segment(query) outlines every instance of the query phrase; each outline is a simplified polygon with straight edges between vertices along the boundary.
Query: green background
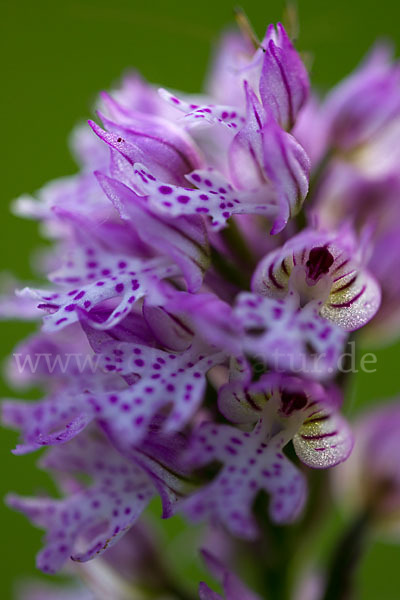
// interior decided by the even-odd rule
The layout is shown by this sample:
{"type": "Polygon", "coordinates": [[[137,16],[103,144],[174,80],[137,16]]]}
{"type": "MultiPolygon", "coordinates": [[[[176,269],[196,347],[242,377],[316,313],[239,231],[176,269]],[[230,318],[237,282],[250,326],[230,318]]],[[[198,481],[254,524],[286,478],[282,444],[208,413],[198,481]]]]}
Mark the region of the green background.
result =
{"type": "MultiPolygon", "coordinates": [[[[203,0],[199,3],[153,0],[142,2],[123,0],[76,0],[52,2],[25,0],[1,0],[0,26],[2,92],[1,147],[2,151],[0,259],[2,270],[12,271],[21,279],[30,279],[33,252],[40,244],[36,224],[15,218],[9,212],[9,202],[21,193],[34,191],[48,180],[74,172],[75,168],[66,143],[68,133],[76,122],[88,118],[97,91],[110,87],[127,67],[134,66],[147,78],[164,86],[194,92],[201,87],[212,46],[221,28],[232,22],[232,0],[203,0]]],[[[298,47],[314,55],[312,81],[321,89],[326,89],[350,71],[377,37],[387,36],[400,46],[400,5],[399,1],[347,0],[299,0],[301,31],[298,47]]],[[[34,555],[40,544],[41,532],[34,530],[23,517],[0,506],[1,526],[0,597],[5,600],[12,599],[12,582],[34,575],[34,555]]],[[[400,547],[376,542],[364,560],[360,574],[360,599],[365,600],[395,600],[400,598],[400,547]]],[[[374,374],[357,376],[354,392],[346,408],[351,415],[367,402],[399,393],[398,371],[400,347],[383,349],[378,352],[378,371],[374,374]]],[[[48,478],[34,468],[36,457],[14,457],[8,452],[17,439],[13,432],[3,431],[1,441],[2,475],[0,479],[1,497],[9,490],[30,494],[51,487],[48,478]]],[[[244,0],[242,4],[260,36],[267,24],[282,18],[283,1],[253,2],[244,0]]],[[[30,326],[12,323],[3,325],[1,352],[4,357],[8,356],[17,340],[30,331],[30,326]]],[[[3,382],[2,395],[12,394],[3,382]]]]}

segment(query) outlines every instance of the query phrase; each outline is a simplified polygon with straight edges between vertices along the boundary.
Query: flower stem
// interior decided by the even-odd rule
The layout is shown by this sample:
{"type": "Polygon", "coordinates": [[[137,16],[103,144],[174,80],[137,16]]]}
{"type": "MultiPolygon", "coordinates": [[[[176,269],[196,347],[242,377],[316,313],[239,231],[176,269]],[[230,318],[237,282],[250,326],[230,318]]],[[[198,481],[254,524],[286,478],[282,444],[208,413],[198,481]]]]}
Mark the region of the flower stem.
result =
{"type": "Polygon", "coordinates": [[[221,231],[221,235],[225,243],[232,253],[235,258],[240,262],[250,267],[254,266],[255,258],[234,218],[229,218],[229,226],[221,231]]]}
{"type": "Polygon", "coordinates": [[[259,590],[263,598],[270,600],[290,600],[291,596],[292,572],[292,559],[295,552],[296,540],[290,527],[273,524],[265,509],[266,498],[261,494],[256,501],[255,510],[262,535],[251,547],[253,558],[253,563],[256,568],[259,590]]]}
{"type": "Polygon", "coordinates": [[[366,539],[371,518],[370,510],[365,510],[353,520],[340,538],[334,551],[329,567],[325,590],[321,600],[350,600],[354,584],[354,576],[361,557],[366,544],[366,539]]]}
{"type": "Polygon", "coordinates": [[[227,259],[219,252],[215,249],[211,248],[212,265],[215,269],[223,278],[239,288],[244,289],[249,289],[249,278],[241,273],[233,264],[232,262],[227,259]]]}

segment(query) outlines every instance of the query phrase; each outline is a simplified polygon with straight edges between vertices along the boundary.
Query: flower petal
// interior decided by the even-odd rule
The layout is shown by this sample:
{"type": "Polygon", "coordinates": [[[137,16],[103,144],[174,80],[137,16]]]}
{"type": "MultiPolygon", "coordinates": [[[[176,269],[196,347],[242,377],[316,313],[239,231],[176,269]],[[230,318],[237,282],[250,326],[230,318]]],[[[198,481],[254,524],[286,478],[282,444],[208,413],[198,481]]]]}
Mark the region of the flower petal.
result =
{"type": "Polygon", "coordinates": [[[348,423],[339,413],[330,411],[326,408],[322,407],[307,419],[293,439],[294,448],[301,461],[308,466],[314,468],[326,468],[334,466],[346,460],[352,451],[354,440],[352,431],[348,423]]]}
{"type": "Polygon", "coordinates": [[[56,573],[70,556],[74,560],[84,562],[101,554],[115,543],[134,523],[155,493],[155,488],[147,474],[134,464],[121,457],[106,443],[97,439],[81,436],[68,444],[51,450],[42,461],[42,465],[47,468],[60,470],[65,473],[81,472],[90,475],[93,479],[93,484],[59,500],[48,498],[24,498],[14,495],[8,496],[7,501],[9,506],[24,513],[38,526],[47,530],[44,548],[37,557],[37,567],[47,573],[56,573]]]}
{"type": "Polygon", "coordinates": [[[44,318],[44,331],[56,331],[79,320],[79,310],[90,311],[100,303],[118,297],[119,302],[105,322],[92,324],[95,328],[109,328],[115,325],[129,313],[134,302],[143,297],[159,278],[175,276],[179,271],[177,266],[172,265],[166,257],[147,259],[136,258],[118,253],[114,254],[91,239],[91,242],[73,246],[63,266],[48,277],[61,288],[60,292],[56,289],[52,292],[25,288],[20,295],[39,298],[38,307],[49,313],[44,318]]]}
{"type": "MultiPolygon", "coordinates": [[[[269,118],[266,123],[263,130],[264,164],[265,173],[275,187],[280,204],[287,203],[289,213],[292,217],[298,213],[308,192],[309,186],[310,160],[301,145],[288,133],[282,130],[273,119],[269,118]]],[[[277,223],[271,233],[279,233],[283,227],[281,223],[277,223]]]]}
{"type": "Polygon", "coordinates": [[[244,86],[246,97],[246,120],[244,125],[236,135],[229,148],[229,162],[230,170],[234,184],[240,188],[251,188],[266,184],[267,178],[263,168],[263,141],[262,132],[265,121],[265,114],[263,108],[254,92],[249,85],[245,82],[244,86]]]}
{"type": "Polygon", "coordinates": [[[122,183],[103,174],[97,172],[97,177],[105,193],[120,212],[121,217],[129,221],[137,231],[142,241],[153,247],[162,255],[166,254],[180,267],[187,282],[189,291],[194,292],[201,286],[204,274],[210,263],[210,252],[204,223],[200,216],[195,216],[188,217],[184,216],[172,219],[167,216],[162,217],[150,211],[145,205],[142,198],[138,197],[134,192],[122,183]]]}
{"type": "Polygon", "coordinates": [[[254,498],[262,488],[271,495],[269,510],[272,519],[278,523],[293,521],[301,511],[305,500],[306,492],[305,482],[302,475],[296,468],[281,452],[284,441],[279,434],[270,439],[265,429],[266,425],[262,418],[251,433],[246,433],[230,426],[207,423],[201,425],[194,437],[192,448],[187,457],[188,463],[197,468],[215,460],[222,462],[224,466],[212,483],[204,487],[183,502],[183,508],[191,519],[198,521],[206,517],[216,518],[224,524],[232,533],[241,537],[252,539],[257,536],[257,528],[251,511],[254,498]]]}
{"type": "Polygon", "coordinates": [[[314,381],[291,376],[286,374],[269,373],[261,376],[257,381],[251,381],[251,374],[246,374],[245,378],[233,380],[221,387],[218,396],[218,405],[221,412],[229,421],[240,424],[253,424],[258,421],[261,415],[267,416],[272,430],[279,421],[281,431],[286,430],[291,440],[291,432],[296,431],[308,417],[314,414],[316,405],[326,406],[331,412],[337,408],[337,400],[333,404],[329,393],[322,385],[314,381]]]}
{"type": "Polygon", "coordinates": [[[260,94],[265,110],[271,110],[276,121],[285,129],[290,129],[294,124],[298,113],[307,99],[309,88],[308,76],[305,67],[282,25],[278,23],[275,31],[274,26],[270,24],[265,38],[262,44],[265,50],[262,70],[260,80],[260,94]]]}
{"type": "Polygon", "coordinates": [[[223,124],[228,128],[234,130],[239,128],[243,125],[245,118],[240,109],[234,106],[210,104],[198,105],[190,103],[178,98],[164,89],[160,89],[159,92],[162,98],[176,108],[185,114],[184,119],[184,124],[197,126],[203,124],[210,125],[216,122],[223,124]]]}
{"type": "Polygon", "coordinates": [[[44,445],[62,444],[78,435],[96,418],[110,438],[126,449],[130,449],[143,440],[154,417],[163,409],[171,409],[163,424],[163,430],[170,432],[179,430],[192,418],[201,403],[206,382],[206,374],[212,367],[226,360],[226,354],[212,349],[196,341],[180,354],[164,351],[134,343],[114,341],[111,336],[107,341],[99,346],[100,356],[91,380],[81,380],[79,385],[66,386],[39,403],[7,401],[3,405],[3,421],[23,431],[23,443],[14,452],[20,454],[33,451],[44,445]],[[122,379],[117,379],[117,375],[132,377],[132,384],[127,386],[122,379]],[[101,368],[109,373],[108,377],[100,372],[101,368]]]}
{"type": "Polygon", "coordinates": [[[141,164],[135,164],[135,186],[140,194],[147,196],[151,207],[170,216],[192,215],[201,214],[210,217],[213,229],[217,231],[224,227],[228,219],[234,214],[260,214],[273,219],[279,214],[279,208],[273,191],[269,185],[253,190],[235,190],[227,180],[219,173],[211,169],[207,170],[195,171],[186,177],[190,183],[197,186],[197,189],[189,188],[184,188],[166,184],[158,179],[141,164]]]}
{"type": "Polygon", "coordinates": [[[289,289],[296,290],[303,298],[303,303],[313,300],[320,305],[319,311],[321,316],[347,331],[358,329],[367,323],[375,314],[380,306],[381,294],[379,285],[373,276],[364,268],[356,249],[355,239],[351,232],[342,227],[342,231],[329,233],[310,230],[305,230],[292,238],[280,248],[266,255],[258,265],[252,279],[252,289],[260,294],[277,298],[285,298],[289,289]]]}
{"type": "Polygon", "coordinates": [[[150,115],[137,111],[124,112],[115,101],[103,95],[103,101],[107,101],[107,106],[112,110],[113,118],[108,117],[101,113],[97,113],[108,131],[120,136],[128,143],[133,144],[142,150],[144,154],[148,157],[149,165],[156,164],[168,168],[173,181],[177,183],[183,183],[183,175],[201,166],[201,160],[197,150],[192,140],[184,130],[171,122],[154,115],[150,115]]]}
{"type": "Polygon", "coordinates": [[[328,322],[318,314],[318,306],[311,302],[301,309],[298,295],[291,291],[285,299],[274,300],[245,292],[238,296],[234,314],[241,323],[244,330],[242,341],[243,350],[261,363],[267,364],[277,371],[288,371],[310,375],[317,379],[323,379],[331,376],[337,371],[339,358],[343,350],[347,334],[334,324],[328,322]]]}
{"type": "Polygon", "coordinates": [[[361,271],[356,278],[342,278],[337,284],[333,286],[328,302],[321,309],[320,314],[347,331],[353,331],[358,329],[363,326],[374,317],[379,308],[381,301],[381,290],[379,285],[374,276],[367,272],[361,271]]]}

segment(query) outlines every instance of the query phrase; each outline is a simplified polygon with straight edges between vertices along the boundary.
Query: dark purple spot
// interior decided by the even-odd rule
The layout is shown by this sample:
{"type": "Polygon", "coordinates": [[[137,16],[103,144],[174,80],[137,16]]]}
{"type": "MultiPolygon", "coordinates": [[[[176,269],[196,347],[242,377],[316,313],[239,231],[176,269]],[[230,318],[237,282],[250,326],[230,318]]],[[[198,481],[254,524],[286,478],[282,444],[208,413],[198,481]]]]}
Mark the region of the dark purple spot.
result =
{"type": "Polygon", "coordinates": [[[173,190],[172,189],[170,186],[166,186],[164,185],[159,187],[159,192],[164,195],[168,195],[172,193],[173,190]]]}

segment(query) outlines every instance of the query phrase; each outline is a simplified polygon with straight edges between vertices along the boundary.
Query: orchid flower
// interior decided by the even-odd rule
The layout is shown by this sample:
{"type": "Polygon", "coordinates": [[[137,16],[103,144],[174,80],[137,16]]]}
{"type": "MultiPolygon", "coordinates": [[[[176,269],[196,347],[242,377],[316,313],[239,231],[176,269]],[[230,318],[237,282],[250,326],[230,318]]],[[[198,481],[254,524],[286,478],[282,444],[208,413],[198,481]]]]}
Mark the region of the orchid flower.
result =
{"type": "MultiPolygon", "coordinates": [[[[128,74],[117,89],[100,94],[95,121],[74,131],[72,147],[81,169],[77,175],[45,185],[35,197],[23,196],[13,204],[16,214],[38,220],[53,245],[37,265],[46,282],[17,286],[16,297],[5,291],[0,298],[0,316],[34,321],[38,330],[17,347],[7,366],[9,379],[20,397],[4,399],[2,421],[20,435],[13,453],[18,456],[45,448],[39,464],[57,480],[60,497],[7,495],[7,504],[45,531],[44,547],[37,556],[37,567],[50,575],[73,563],[95,562],[74,568],[74,575],[87,582],[89,591],[76,587],[76,598],[170,599],[255,600],[265,597],[300,597],[313,566],[293,560],[313,535],[310,519],[326,513],[332,499],[317,493],[318,471],[337,468],[352,452],[355,437],[346,416],[346,384],[341,362],[348,337],[364,327],[390,328],[397,334],[399,286],[395,277],[400,213],[396,206],[400,180],[395,172],[399,111],[398,68],[379,47],[359,70],[323,100],[311,93],[307,70],[282,24],[270,25],[260,43],[254,35],[225,34],[203,95],[155,88],[135,73],[128,74]],[[165,518],[183,519],[197,550],[208,536],[212,547],[201,553],[223,596],[203,580],[200,561],[196,563],[197,580],[182,582],[176,568],[179,561],[158,529],[152,544],[142,530],[145,515],[159,513],[165,518]],[[249,584],[233,573],[247,551],[251,554],[249,584]],[[26,400],[23,391],[30,386],[42,388],[42,399],[26,400]],[[393,148],[393,160],[372,161],[383,149],[393,148]],[[296,522],[299,533],[289,539],[285,525],[296,522]],[[192,535],[194,523],[205,523],[192,535]]],[[[375,514],[396,517],[398,510],[397,472],[393,461],[399,424],[395,407],[369,420],[352,459],[338,470],[342,474],[356,462],[362,500],[376,503],[375,514]]],[[[338,571],[346,582],[343,564],[318,578],[318,594],[338,571]]],[[[34,587],[24,597],[36,598],[34,587]]]]}

